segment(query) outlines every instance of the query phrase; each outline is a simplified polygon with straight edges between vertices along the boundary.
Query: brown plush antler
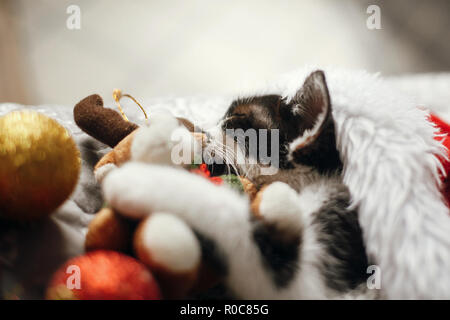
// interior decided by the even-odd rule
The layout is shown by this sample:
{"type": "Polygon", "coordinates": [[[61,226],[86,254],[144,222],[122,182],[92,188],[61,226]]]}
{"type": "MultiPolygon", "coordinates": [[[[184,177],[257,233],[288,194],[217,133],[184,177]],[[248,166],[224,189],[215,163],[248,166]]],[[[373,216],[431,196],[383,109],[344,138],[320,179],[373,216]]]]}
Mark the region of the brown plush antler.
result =
{"type": "Polygon", "coordinates": [[[76,124],[85,132],[89,135],[113,148],[115,146],[123,139],[136,129],[138,128],[138,125],[124,120],[120,114],[114,110],[104,107],[102,98],[99,95],[95,94],[87,97],[80,101],[74,108],[74,119],[76,124]]]}

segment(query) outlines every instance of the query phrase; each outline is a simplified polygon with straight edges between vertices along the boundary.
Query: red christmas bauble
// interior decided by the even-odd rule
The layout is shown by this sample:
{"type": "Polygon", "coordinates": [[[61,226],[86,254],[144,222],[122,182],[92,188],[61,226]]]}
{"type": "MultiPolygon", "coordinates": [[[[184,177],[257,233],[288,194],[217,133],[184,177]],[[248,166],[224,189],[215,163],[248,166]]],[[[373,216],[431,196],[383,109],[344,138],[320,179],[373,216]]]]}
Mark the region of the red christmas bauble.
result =
{"type": "Polygon", "coordinates": [[[90,252],[84,255],[71,259],[55,272],[46,292],[46,298],[52,300],[156,300],[161,299],[160,289],[154,278],[148,269],[142,264],[133,258],[115,251],[98,250],[90,252]]]}

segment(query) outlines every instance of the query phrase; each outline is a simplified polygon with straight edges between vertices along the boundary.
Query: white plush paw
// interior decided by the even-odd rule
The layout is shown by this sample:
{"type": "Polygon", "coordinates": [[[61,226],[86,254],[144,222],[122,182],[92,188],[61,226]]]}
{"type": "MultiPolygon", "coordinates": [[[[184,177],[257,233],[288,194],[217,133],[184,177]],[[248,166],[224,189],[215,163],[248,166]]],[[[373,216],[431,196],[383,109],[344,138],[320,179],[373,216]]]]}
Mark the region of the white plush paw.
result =
{"type": "Polygon", "coordinates": [[[131,160],[156,164],[171,164],[171,151],[173,147],[172,138],[172,134],[179,126],[178,120],[170,115],[164,114],[156,114],[151,117],[150,125],[141,127],[136,131],[131,148],[131,160]]]}
{"type": "Polygon", "coordinates": [[[203,218],[214,218],[213,212],[217,215],[222,214],[227,217],[240,215],[244,213],[248,214],[248,204],[244,197],[240,197],[231,189],[214,185],[203,177],[190,173],[183,169],[159,165],[151,165],[135,162],[129,162],[108,174],[103,181],[102,187],[105,201],[114,209],[131,218],[142,218],[153,212],[166,212],[177,215],[182,218],[190,224],[210,223],[203,218]]]}
{"type": "Polygon", "coordinates": [[[185,126],[181,125],[177,119],[168,114],[156,114],[152,116],[149,125],[139,128],[136,132],[131,148],[131,160],[154,164],[173,165],[191,165],[195,156],[201,156],[201,145],[187,129],[185,126]]]}
{"type": "Polygon", "coordinates": [[[107,203],[120,212],[133,218],[141,218],[155,211],[169,212],[175,214],[182,213],[192,206],[200,206],[206,202],[202,194],[206,187],[215,187],[211,183],[202,177],[189,173],[183,169],[166,166],[156,165],[151,165],[135,162],[129,162],[107,175],[102,185],[103,189],[104,197],[107,203]]]}
{"type": "Polygon", "coordinates": [[[299,196],[296,191],[286,184],[281,182],[274,182],[261,191],[262,192],[261,201],[259,205],[259,213],[261,217],[266,223],[275,225],[278,229],[295,232],[300,232],[303,226],[301,209],[299,201],[299,196]]]}
{"type": "Polygon", "coordinates": [[[108,163],[104,165],[95,169],[94,174],[95,178],[98,183],[101,183],[107,174],[113,170],[117,168],[118,167],[114,164],[112,163],[108,163]]]}
{"type": "Polygon", "coordinates": [[[115,209],[122,214],[133,219],[141,219],[147,216],[153,211],[151,206],[148,201],[149,193],[151,196],[153,185],[152,177],[142,177],[143,172],[139,168],[146,168],[146,165],[137,163],[129,162],[113,171],[105,177],[102,183],[102,188],[104,199],[109,206],[115,209]]]}

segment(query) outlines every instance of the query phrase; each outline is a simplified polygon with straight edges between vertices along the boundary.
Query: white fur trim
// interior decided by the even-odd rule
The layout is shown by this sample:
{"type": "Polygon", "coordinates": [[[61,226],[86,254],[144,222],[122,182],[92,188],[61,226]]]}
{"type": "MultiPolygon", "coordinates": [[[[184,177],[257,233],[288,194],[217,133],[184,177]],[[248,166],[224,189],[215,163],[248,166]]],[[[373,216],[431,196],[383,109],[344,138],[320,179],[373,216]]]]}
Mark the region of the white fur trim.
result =
{"type": "MultiPolygon", "coordinates": [[[[380,77],[366,73],[331,69],[325,69],[326,76],[336,128],[338,148],[344,163],[344,182],[348,185],[352,195],[354,204],[359,206],[359,218],[364,234],[364,238],[368,253],[381,268],[382,291],[388,298],[405,299],[450,298],[450,219],[449,210],[444,203],[438,187],[438,169],[440,165],[434,154],[443,154],[443,146],[432,138],[436,130],[426,119],[426,113],[416,107],[414,101],[393,90],[380,77]]],[[[293,97],[299,86],[314,68],[306,68],[282,77],[272,88],[289,98],[293,97]]]]}

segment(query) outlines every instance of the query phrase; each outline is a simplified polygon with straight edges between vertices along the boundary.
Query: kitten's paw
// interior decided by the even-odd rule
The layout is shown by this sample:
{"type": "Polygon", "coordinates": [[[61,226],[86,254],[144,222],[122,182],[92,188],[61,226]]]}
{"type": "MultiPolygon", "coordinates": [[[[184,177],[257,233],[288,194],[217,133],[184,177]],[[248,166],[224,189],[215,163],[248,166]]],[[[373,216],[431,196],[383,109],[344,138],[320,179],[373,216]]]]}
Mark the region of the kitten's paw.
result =
{"type": "Polygon", "coordinates": [[[300,232],[303,226],[301,207],[299,203],[299,197],[296,191],[286,184],[282,182],[274,182],[260,191],[257,196],[254,202],[257,206],[257,214],[265,223],[273,225],[279,230],[284,231],[298,233],[300,232]]]}

